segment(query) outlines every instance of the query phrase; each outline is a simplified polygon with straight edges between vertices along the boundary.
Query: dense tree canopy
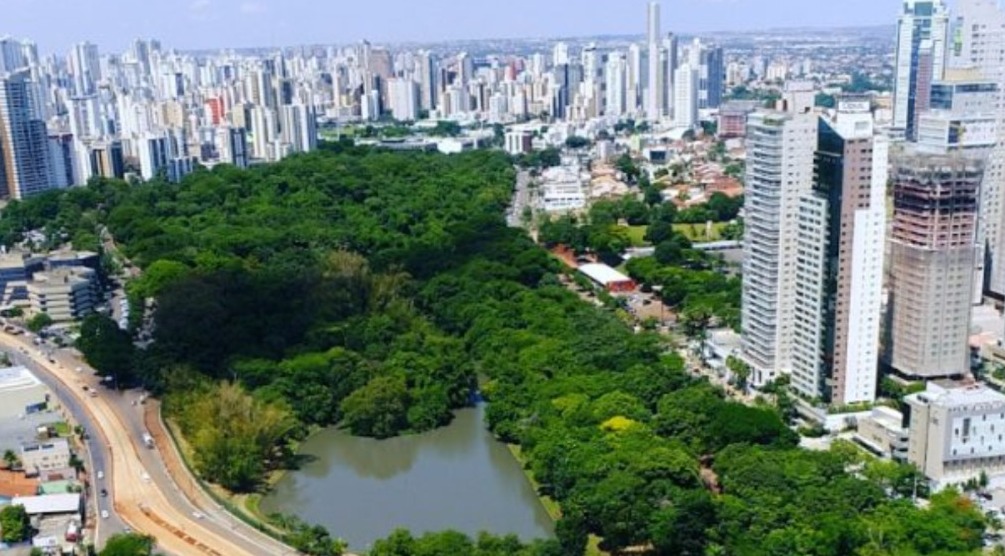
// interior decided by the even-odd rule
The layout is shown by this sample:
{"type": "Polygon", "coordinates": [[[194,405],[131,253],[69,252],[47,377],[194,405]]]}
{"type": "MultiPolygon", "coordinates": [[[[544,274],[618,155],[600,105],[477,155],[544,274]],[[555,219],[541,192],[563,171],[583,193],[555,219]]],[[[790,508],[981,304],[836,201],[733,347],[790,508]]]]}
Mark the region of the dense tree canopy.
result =
{"type": "MultiPolygon", "coordinates": [[[[391,153],[339,146],[244,171],[224,166],[193,174],[177,185],[97,182],[86,188],[13,205],[18,221],[36,226],[70,226],[72,214],[91,213],[94,234],[102,223],[146,274],[131,289],[156,298],[156,343],[136,355],[140,379],[168,393],[167,406],[196,450],[196,466],[207,478],[239,491],[258,487],[266,471],[287,459],[286,441],[314,425],[343,424],[355,433],[382,437],[447,423],[452,409],[468,404],[478,376],[488,404],[487,423],[498,438],[518,445],[541,490],[562,507],[554,541],[524,546],[509,538],[468,538],[451,532],[415,538],[403,532],[377,544],[374,554],[516,554],[535,555],[582,554],[593,534],[608,551],[647,550],[659,555],[731,554],[744,556],[969,554],[979,550],[984,519],[970,504],[950,491],[921,510],[903,498],[901,468],[858,472],[842,452],[802,452],[778,412],[728,402],[721,392],[685,373],[684,362],[653,333],[634,333],[614,315],[584,302],[557,279],[558,264],[519,231],[506,228],[503,216],[515,176],[509,158],[499,153],[476,152],[453,156],[423,153],[391,153]]],[[[657,257],[632,264],[629,271],[664,286],[663,296],[684,304],[687,327],[702,328],[714,317],[732,324],[737,318],[738,286],[662,225],[673,223],[674,212],[629,202],[596,208],[587,234],[575,221],[559,222],[553,234],[614,247],[611,219],[637,219],[644,211],[653,237],[661,236],[657,257]]],[[[322,531],[306,526],[293,529],[298,545],[315,554],[334,553],[340,546],[322,531]]],[[[24,234],[15,225],[0,234],[24,234]]]]}

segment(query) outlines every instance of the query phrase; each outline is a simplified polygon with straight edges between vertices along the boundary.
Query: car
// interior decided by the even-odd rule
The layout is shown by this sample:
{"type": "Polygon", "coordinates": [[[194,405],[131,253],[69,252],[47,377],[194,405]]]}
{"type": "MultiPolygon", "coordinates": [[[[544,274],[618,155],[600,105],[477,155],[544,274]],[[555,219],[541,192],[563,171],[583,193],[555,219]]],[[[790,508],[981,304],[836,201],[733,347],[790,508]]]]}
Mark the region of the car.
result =
{"type": "Polygon", "coordinates": [[[197,511],[193,512],[192,511],[192,515],[195,519],[199,519],[200,520],[204,518],[204,514],[201,513],[197,511]]]}
{"type": "Polygon", "coordinates": [[[99,470],[97,473],[97,477],[99,480],[104,479],[104,475],[103,471],[99,470]]]}
{"type": "Polygon", "coordinates": [[[102,519],[108,519],[109,517],[109,513],[106,509],[102,509],[104,510],[101,510],[101,515],[102,519]]]}
{"type": "Polygon", "coordinates": [[[106,488],[105,490],[104,488],[100,490],[100,493],[101,497],[106,497],[108,496],[108,492],[106,488]]]}

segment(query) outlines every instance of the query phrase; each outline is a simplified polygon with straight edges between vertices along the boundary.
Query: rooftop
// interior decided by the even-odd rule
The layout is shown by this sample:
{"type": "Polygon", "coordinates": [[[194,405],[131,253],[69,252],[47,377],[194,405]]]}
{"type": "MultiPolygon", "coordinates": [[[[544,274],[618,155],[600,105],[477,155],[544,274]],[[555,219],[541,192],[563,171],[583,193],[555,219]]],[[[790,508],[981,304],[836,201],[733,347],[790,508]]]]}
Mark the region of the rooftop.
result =
{"type": "Polygon", "coordinates": [[[17,497],[11,500],[11,504],[23,506],[29,515],[68,513],[79,513],[81,510],[81,496],[78,492],[68,494],[53,494],[49,495],[17,497]]]}
{"type": "Polygon", "coordinates": [[[991,404],[998,405],[1005,405],[1005,395],[989,388],[982,384],[975,384],[951,388],[947,388],[929,381],[925,391],[906,397],[907,400],[929,405],[936,405],[949,408],[991,404]]]}
{"type": "Polygon", "coordinates": [[[5,368],[0,369],[0,391],[8,390],[21,389],[41,384],[41,381],[26,368],[22,366],[5,368]]]}
{"type": "Polygon", "coordinates": [[[608,265],[595,263],[581,265],[579,269],[583,274],[597,282],[605,285],[613,283],[624,282],[630,281],[631,279],[608,265]]]}

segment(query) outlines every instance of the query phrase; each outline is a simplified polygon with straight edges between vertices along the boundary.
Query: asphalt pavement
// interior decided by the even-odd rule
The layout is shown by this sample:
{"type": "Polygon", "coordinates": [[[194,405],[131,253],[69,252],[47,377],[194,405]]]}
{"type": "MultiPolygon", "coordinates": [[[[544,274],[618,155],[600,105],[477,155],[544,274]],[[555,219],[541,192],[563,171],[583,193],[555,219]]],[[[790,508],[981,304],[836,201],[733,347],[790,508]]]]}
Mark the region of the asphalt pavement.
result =
{"type": "Polygon", "coordinates": [[[110,459],[109,444],[99,427],[94,426],[89,414],[82,407],[75,396],[71,395],[67,387],[19,349],[10,352],[12,364],[25,366],[46,385],[77,423],[83,427],[88,436],[84,443],[87,449],[87,454],[81,454],[90,483],[87,502],[88,518],[95,523],[95,545],[100,548],[109,537],[115,534],[125,532],[128,528],[116,513],[111,501],[114,497],[112,482],[105,479],[97,479],[97,472],[102,471],[106,478],[110,472],[107,463],[110,459]],[[100,513],[103,509],[109,512],[108,519],[102,519],[100,513]],[[100,496],[101,489],[107,489],[108,497],[100,496]]]}

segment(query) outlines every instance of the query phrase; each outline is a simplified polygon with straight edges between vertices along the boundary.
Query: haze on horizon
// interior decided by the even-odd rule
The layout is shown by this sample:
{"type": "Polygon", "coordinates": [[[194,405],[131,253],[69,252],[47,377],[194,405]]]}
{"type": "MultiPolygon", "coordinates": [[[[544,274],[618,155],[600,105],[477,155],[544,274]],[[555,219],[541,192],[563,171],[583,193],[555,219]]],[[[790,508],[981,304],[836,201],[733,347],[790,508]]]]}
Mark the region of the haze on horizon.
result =
{"type": "MultiPolygon", "coordinates": [[[[34,40],[43,52],[64,54],[73,44],[87,40],[99,44],[103,51],[121,51],[136,37],[158,38],[167,46],[183,49],[238,47],[266,47],[350,43],[366,38],[374,42],[413,42],[472,39],[556,37],[644,33],[647,0],[502,0],[426,0],[420,4],[411,0],[335,1],[301,0],[4,0],[0,34],[34,40]]],[[[802,27],[831,27],[888,24],[896,20],[900,0],[663,0],[663,31],[697,33],[802,27]]]]}

